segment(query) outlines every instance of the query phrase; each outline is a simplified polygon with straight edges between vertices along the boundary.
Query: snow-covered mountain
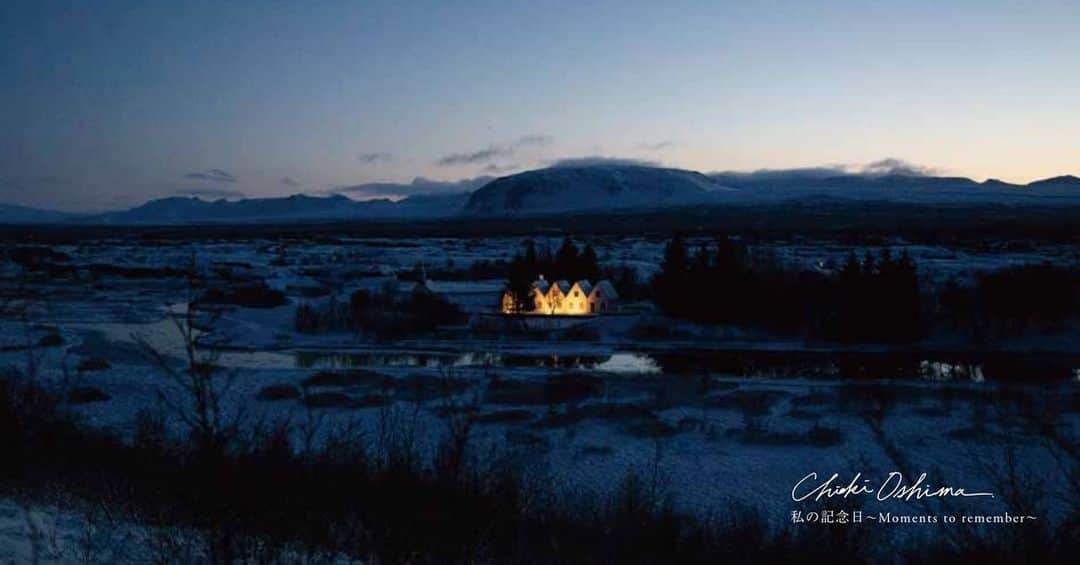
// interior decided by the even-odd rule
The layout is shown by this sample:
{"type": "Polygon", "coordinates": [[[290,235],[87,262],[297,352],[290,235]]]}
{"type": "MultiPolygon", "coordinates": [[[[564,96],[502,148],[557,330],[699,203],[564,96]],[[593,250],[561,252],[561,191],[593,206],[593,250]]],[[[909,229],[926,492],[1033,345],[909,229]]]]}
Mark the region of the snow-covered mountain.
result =
{"type": "MultiPolygon", "coordinates": [[[[434,219],[461,216],[515,216],[655,209],[678,206],[776,202],[824,197],[853,200],[963,204],[1054,205],[1080,206],[1080,178],[1068,174],[1021,185],[991,179],[980,183],[967,178],[891,174],[867,175],[824,169],[701,174],[693,171],[628,164],[555,166],[495,179],[475,190],[414,195],[395,201],[390,199],[356,200],[340,195],[321,197],[299,195],[277,198],[203,200],[197,197],[173,197],[154,200],[129,210],[81,215],[0,204],[0,224],[72,223],[122,225],[150,225],[313,221],[434,219]]],[[[358,194],[371,193],[367,184],[355,188],[358,194]]],[[[451,183],[441,183],[438,190],[452,190],[451,183]]]]}
{"type": "Polygon", "coordinates": [[[708,202],[714,198],[714,193],[731,190],[701,173],[686,170],[630,165],[593,165],[589,166],[557,167],[529,171],[497,179],[472,193],[465,207],[466,214],[492,216],[545,214],[594,210],[616,210],[658,208],[708,202]]]}
{"type": "Polygon", "coordinates": [[[85,218],[86,222],[112,224],[174,224],[233,221],[240,222],[329,218],[347,217],[353,214],[358,203],[343,196],[319,197],[296,195],[290,197],[247,199],[232,201],[222,199],[210,201],[194,197],[173,197],[155,200],[125,211],[107,213],[85,218]]]}
{"type": "Polygon", "coordinates": [[[968,178],[892,174],[880,175],[848,173],[818,169],[788,171],[764,171],[748,173],[734,172],[714,173],[709,176],[717,182],[738,189],[732,197],[744,201],[779,201],[821,196],[859,200],[932,203],[1080,204],[1080,179],[1073,176],[1062,176],[1021,185],[990,179],[981,183],[968,178]]]}
{"type": "Polygon", "coordinates": [[[461,210],[468,195],[463,193],[443,195],[417,195],[394,201],[387,199],[356,201],[342,195],[319,197],[303,195],[275,198],[244,199],[232,201],[222,199],[210,201],[194,197],[174,197],[155,200],[129,210],[102,214],[81,218],[81,222],[104,224],[176,224],[205,223],[344,220],[355,219],[402,219],[420,217],[432,218],[455,215],[461,210]]]}
{"type": "Polygon", "coordinates": [[[1040,194],[1050,195],[1069,196],[1076,197],[1080,190],[1080,177],[1069,175],[1063,175],[1029,183],[1026,188],[1040,194]]]}

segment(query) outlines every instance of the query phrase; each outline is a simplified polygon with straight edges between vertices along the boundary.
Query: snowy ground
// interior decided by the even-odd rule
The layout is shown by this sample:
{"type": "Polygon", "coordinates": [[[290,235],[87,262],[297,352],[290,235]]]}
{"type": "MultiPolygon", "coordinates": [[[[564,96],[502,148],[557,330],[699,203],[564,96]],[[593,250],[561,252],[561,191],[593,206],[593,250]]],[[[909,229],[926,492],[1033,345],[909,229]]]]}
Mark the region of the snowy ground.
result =
{"type": "MultiPolygon", "coordinates": [[[[356,425],[372,434],[388,417],[417,422],[418,434],[429,448],[446,431],[445,410],[472,407],[479,415],[474,440],[479,454],[492,445],[512,453],[536,472],[550,476],[569,497],[611,493],[613,477],[656,471],[682,508],[704,515],[721,512],[733,502],[764,509],[770,517],[781,521],[791,506],[790,489],[806,473],[881,476],[892,470],[930,473],[931,481],[993,491],[994,479],[985,469],[1011,449],[1025,465],[1046,471],[1047,491],[1060,474],[1053,450],[1037,435],[1023,429],[1011,405],[991,403],[992,394],[1020,386],[985,381],[970,367],[943,375],[940,365],[927,370],[941,380],[849,380],[827,377],[741,377],[720,373],[667,374],[641,353],[562,352],[562,358],[595,380],[584,390],[554,399],[543,390],[545,380],[564,373],[558,362],[526,350],[509,357],[439,350],[407,351],[377,348],[341,353],[277,351],[224,352],[219,361],[235,380],[228,403],[244,410],[253,422],[289,418],[298,423],[319,419],[326,433],[338,426],[356,425]],[[340,393],[358,401],[357,406],[309,408],[299,399],[265,401],[255,398],[265,386],[291,383],[309,394],[340,393]],[[302,386],[303,381],[325,367],[369,369],[388,377],[390,385],[362,382],[341,386],[302,386]],[[898,445],[906,460],[896,461],[888,453],[884,440],[898,445]],[[876,436],[870,423],[881,420],[886,437],[876,436]],[[889,399],[881,409],[872,403],[879,393],[889,399]]],[[[141,355],[131,336],[140,335],[173,355],[167,344],[173,328],[161,321],[137,325],[74,325],[61,331],[65,345],[36,351],[40,377],[58,387],[94,386],[112,398],[75,407],[89,424],[126,432],[141,410],[167,411],[159,395],[177,396],[169,381],[141,355]],[[96,357],[109,358],[108,369],[78,371],[79,360],[96,357]]],[[[1075,433],[1079,395],[1075,380],[1020,387],[1063,401],[1060,425],[1075,433]]],[[[0,363],[22,365],[25,350],[0,353],[0,363]]],[[[999,503],[979,503],[981,509],[997,508],[999,503]]]]}
{"type": "MultiPolygon", "coordinates": [[[[515,239],[362,240],[287,246],[268,241],[146,245],[122,239],[56,249],[71,256],[70,263],[149,268],[180,267],[194,255],[202,269],[226,269],[233,278],[261,279],[289,295],[290,304],[272,309],[235,308],[225,311],[206,339],[229,347],[217,360],[234,379],[228,404],[256,422],[288,417],[299,424],[318,420],[324,431],[352,424],[374,433],[381,423],[415,421],[420,441],[430,448],[445,432],[447,412],[475,410],[475,453],[487,453],[490,446],[517,459],[572,498],[608,494],[629,471],[651,475],[664,484],[679,507],[703,516],[721,514],[734,503],[759,508],[780,528],[793,508],[791,489],[808,472],[882,478],[889,472],[928,473],[928,483],[994,491],[1001,484],[1001,462],[1013,456],[1047,494],[1063,485],[1060,450],[1029,427],[1009,399],[1025,391],[1056,406],[1056,425],[1072,438],[1080,424],[1080,366],[1070,375],[1023,385],[998,378],[975,361],[927,358],[904,380],[872,373],[853,381],[828,360],[773,361],[737,351],[759,349],[801,349],[800,344],[760,340],[725,329],[675,331],[668,340],[632,339],[637,316],[593,320],[596,331],[583,341],[453,333],[395,343],[375,342],[349,333],[303,336],[291,331],[295,304],[348,296],[352,289],[386,286],[393,272],[419,265],[448,267],[504,257],[520,243],[515,239]],[[337,393],[351,404],[314,408],[297,399],[269,401],[256,398],[266,386],[283,384],[304,388],[307,394],[337,393]],[[388,381],[302,387],[302,382],[322,369],[377,371],[388,381]],[[567,394],[552,394],[544,383],[569,371],[584,383],[567,394]],[[724,346],[690,369],[671,359],[719,344],[724,346]]],[[[141,410],[168,412],[160,397],[178,394],[136,344],[136,336],[174,359],[181,357],[181,344],[169,312],[182,307],[185,285],[175,277],[134,278],[104,274],[81,280],[43,278],[32,283],[43,295],[33,301],[31,321],[0,319],[0,366],[32,367],[37,379],[59,389],[91,385],[110,398],[73,407],[90,424],[126,433],[141,410]]],[[[1059,248],[997,252],[911,247],[921,266],[956,275],[1016,262],[1076,262],[1076,249],[1059,248]]],[[[633,264],[645,273],[657,265],[662,241],[627,239],[595,242],[603,262],[633,264]]],[[[436,289],[478,314],[496,303],[499,281],[435,282],[436,289]]],[[[850,249],[840,246],[789,244],[775,247],[785,259],[826,269],[839,263],[850,249]]],[[[1009,510],[1002,497],[951,503],[955,508],[986,513],[1009,510]]],[[[15,502],[2,501],[0,526],[7,541],[23,519],[15,502]]],[[[864,510],[921,511],[941,503],[867,503],[864,510]]],[[[1046,520],[1060,515],[1068,499],[1047,499],[1046,520]]],[[[27,549],[19,546],[0,556],[18,562],[27,549]]]]}
{"type": "MultiPolygon", "coordinates": [[[[485,238],[365,238],[361,239],[339,238],[327,243],[264,240],[209,242],[162,241],[149,245],[138,240],[118,239],[93,240],[77,245],[56,246],[55,250],[70,255],[76,264],[112,264],[129,267],[182,267],[194,258],[200,265],[227,268],[271,278],[280,286],[314,283],[308,272],[330,279],[339,274],[352,279],[364,275],[387,274],[422,266],[430,270],[465,268],[479,261],[506,260],[521,249],[525,239],[534,239],[538,246],[558,247],[562,237],[489,237],[485,238]]],[[[1070,245],[1011,246],[987,244],[980,248],[913,245],[897,240],[887,243],[895,252],[905,248],[923,271],[939,278],[967,277],[977,272],[1016,264],[1050,262],[1060,265],[1080,264],[1080,250],[1070,245]]],[[[881,246],[854,246],[818,241],[789,241],[755,245],[751,252],[772,255],[794,266],[832,270],[842,265],[849,252],[879,251],[881,246]]],[[[642,277],[649,277],[658,267],[666,239],[646,237],[597,237],[589,239],[603,265],[628,265],[636,268],[642,277]]],[[[690,238],[687,243],[693,249],[712,240],[690,238]]]]}

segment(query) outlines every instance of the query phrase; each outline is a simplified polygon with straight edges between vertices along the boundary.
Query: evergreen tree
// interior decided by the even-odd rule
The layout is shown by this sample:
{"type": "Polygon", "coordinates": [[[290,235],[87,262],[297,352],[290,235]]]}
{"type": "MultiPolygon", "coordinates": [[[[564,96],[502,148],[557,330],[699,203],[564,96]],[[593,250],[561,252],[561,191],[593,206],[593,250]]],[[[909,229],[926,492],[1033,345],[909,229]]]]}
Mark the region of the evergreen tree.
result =
{"type": "Polygon", "coordinates": [[[586,279],[594,283],[598,282],[601,276],[598,258],[594,249],[590,244],[586,244],[579,260],[580,264],[580,278],[586,279]]]}
{"type": "Polygon", "coordinates": [[[555,273],[552,280],[562,279],[571,280],[576,280],[580,270],[578,248],[569,236],[564,239],[562,244],[556,253],[555,260],[555,273]]]}
{"type": "Polygon", "coordinates": [[[535,279],[539,273],[539,265],[538,258],[534,241],[530,240],[525,241],[525,245],[523,261],[524,267],[531,278],[535,279]]]}
{"type": "Polygon", "coordinates": [[[541,246],[538,255],[538,267],[537,279],[541,274],[550,280],[557,280],[557,275],[555,271],[555,261],[550,247],[546,244],[541,246]]]}
{"type": "Polygon", "coordinates": [[[904,276],[917,277],[917,268],[907,249],[904,249],[901,254],[897,264],[898,272],[904,276]]]}
{"type": "Polygon", "coordinates": [[[846,261],[839,274],[839,279],[842,286],[847,290],[853,290],[858,283],[862,273],[859,262],[854,251],[851,251],[846,261]]]}
{"type": "Polygon", "coordinates": [[[752,286],[752,274],[746,263],[746,254],[734,240],[726,236],[716,239],[714,259],[706,280],[710,303],[711,318],[716,321],[730,323],[742,320],[752,312],[756,311],[762,298],[758,289],[752,286]]]}
{"type": "Polygon", "coordinates": [[[525,259],[520,255],[515,255],[509,266],[509,274],[507,282],[507,289],[511,295],[513,303],[511,307],[513,312],[518,313],[531,312],[535,307],[532,294],[532,284],[534,280],[527,267],[525,259]]]}
{"type": "Polygon", "coordinates": [[[899,298],[897,266],[893,259],[891,248],[886,247],[881,250],[877,262],[877,271],[872,284],[868,291],[876,308],[877,319],[867,321],[868,326],[865,330],[870,337],[892,342],[901,331],[897,324],[899,319],[904,316],[903,310],[904,306],[899,298]]]}
{"type": "Polygon", "coordinates": [[[639,300],[643,297],[641,292],[639,292],[639,288],[636,270],[632,267],[626,265],[622,265],[614,269],[612,276],[611,276],[613,284],[621,299],[629,301],[639,300]]]}
{"type": "Polygon", "coordinates": [[[875,276],[877,268],[872,251],[866,250],[861,268],[864,279],[868,279],[875,276]]]}
{"type": "Polygon", "coordinates": [[[666,246],[663,259],[661,266],[662,271],[669,274],[681,276],[686,272],[688,265],[688,254],[686,246],[682,236],[677,234],[673,238],[666,246]]]}
{"type": "Polygon", "coordinates": [[[832,336],[844,341],[856,338],[865,306],[864,291],[864,271],[853,249],[849,254],[847,259],[838,276],[835,291],[832,301],[835,305],[835,315],[832,321],[832,336]]]}
{"type": "Polygon", "coordinates": [[[916,263],[911,258],[908,251],[904,248],[894,270],[895,281],[894,286],[896,295],[894,299],[897,306],[898,319],[896,323],[899,330],[898,339],[906,341],[917,339],[921,333],[922,321],[922,303],[916,263]]]}
{"type": "Polygon", "coordinates": [[[665,249],[660,271],[654,279],[653,283],[656,302],[663,310],[675,315],[684,315],[685,309],[687,294],[685,290],[688,275],[688,254],[685,244],[681,235],[676,234],[667,245],[665,249]]]}
{"type": "Polygon", "coordinates": [[[716,246],[716,256],[714,264],[716,269],[722,274],[727,275],[733,275],[741,270],[741,254],[734,241],[728,237],[722,237],[717,239],[716,246]]]}
{"type": "Polygon", "coordinates": [[[691,318],[704,321],[715,320],[720,307],[716,294],[710,292],[709,283],[713,262],[707,246],[702,245],[694,255],[689,265],[685,286],[682,291],[686,301],[695,300],[701,301],[697,308],[691,308],[689,304],[684,305],[691,318]]]}

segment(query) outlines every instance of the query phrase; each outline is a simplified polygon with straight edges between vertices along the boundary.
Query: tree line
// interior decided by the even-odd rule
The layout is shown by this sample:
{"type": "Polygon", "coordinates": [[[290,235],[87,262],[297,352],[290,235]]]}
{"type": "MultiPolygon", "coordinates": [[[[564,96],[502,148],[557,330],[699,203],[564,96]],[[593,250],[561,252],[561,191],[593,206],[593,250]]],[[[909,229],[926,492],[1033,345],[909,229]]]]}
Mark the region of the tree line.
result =
{"type": "Polygon", "coordinates": [[[545,245],[539,246],[532,240],[525,241],[522,250],[509,261],[507,287],[514,299],[514,311],[519,312],[528,312],[533,310],[535,306],[532,296],[532,285],[542,274],[548,281],[566,280],[572,282],[583,279],[595,282],[602,277],[598,257],[592,245],[587,243],[580,249],[571,237],[566,237],[556,251],[545,245]]]}
{"type": "Polygon", "coordinates": [[[1080,269],[1047,263],[1004,266],[978,275],[967,281],[955,280],[938,287],[924,282],[919,266],[905,248],[897,252],[884,245],[875,251],[851,252],[835,272],[814,271],[787,265],[766,247],[747,245],[744,240],[721,236],[702,244],[691,245],[678,234],[666,243],[659,272],[649,280],[639,282],[632,266],[600,267],[593,247],[566,237],[556,251],[528,240],[507,264],[508,284],[522,313],[532,310],[532,284],[542,273],[548,280],[611,279],[622,299],[632,301],[652,300],[661,311],[675,318],[706,324],[724,324],[814,340],[842,342],[912,343],[933,336],[954,336],[980,346],[1026,334],[1064,331],[1068,322],[1080,316],[1080,269]]]}
{"type": "Polygon", "coordinates": [[[916,264],[904,250],[897,258],[887,247],[876,256],[868,251],[861,261],[852,253],[838,275],[791,269],[765,250],[754,250],[731,238],[722,237],[691,252],[682,236],[675,236],[665,247],[661,268],[652,281],[654,300],[662,311],[675,317],[703,323],[726,324],[754,327],[786,334],[801,334],[806,337],[850,341],[909,341],[919,338],[921,329],[922,296],[916,264]]]}
{"type": "Polygon", "coordinates": [[[954,279],[945,284],[940,294],[937,312],[940,323],[949,330],[969,338],[975,343],[989,344],[1001,339],[1027,334],[1065,331],[1069,321],[1080,317],[1080,269],[1074,266],[1062,266],[1045,263],[1014,265],[979,274],[971,285],[954,279]]]}

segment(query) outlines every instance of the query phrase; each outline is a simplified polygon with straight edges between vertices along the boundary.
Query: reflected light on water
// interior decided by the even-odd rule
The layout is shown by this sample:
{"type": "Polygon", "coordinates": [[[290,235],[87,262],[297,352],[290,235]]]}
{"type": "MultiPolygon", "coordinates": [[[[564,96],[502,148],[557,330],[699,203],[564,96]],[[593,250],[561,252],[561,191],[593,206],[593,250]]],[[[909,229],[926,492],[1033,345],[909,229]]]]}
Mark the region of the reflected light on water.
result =
{"type": "Polygon", "coordinates": [[[637,353],[614,353],[606,360],[591,367],[596,370],[622,374],[657,374],[661,373],[661,369],[655,360],[650,356],[637,353]]]}

